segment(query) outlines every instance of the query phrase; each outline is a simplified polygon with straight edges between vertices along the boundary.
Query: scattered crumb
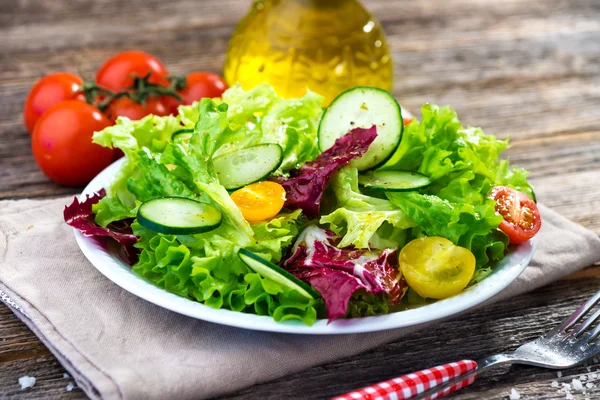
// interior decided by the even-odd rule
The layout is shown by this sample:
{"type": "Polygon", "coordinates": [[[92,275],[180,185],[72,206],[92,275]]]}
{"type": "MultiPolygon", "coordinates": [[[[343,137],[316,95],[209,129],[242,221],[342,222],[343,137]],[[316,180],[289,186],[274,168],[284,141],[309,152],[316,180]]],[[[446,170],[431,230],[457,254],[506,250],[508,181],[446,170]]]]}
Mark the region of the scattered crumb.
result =
{"type": "Polygon", "coordinates": [[[583,386],[581,381],[578,379],[572,379],[572,385],[573,389],[579,391],[583,390],[583,386]]]}
{"type": "Polygon", "coordinates": [[[557,372],[557,377],[560,378],[562,377],[562,372],[560,371],[557,372]]]}
{"type": "Polygon", "coordinates": [[[63,378],[67,379],[68,378],[71,376],[67,373],[63,373],[63,378]]]}
{"type": "Polygon", "coordinates": [[[551,386],[555,388],[559,387],[559,383],[556,381],[552,381],[551,384],[551,386]]]}
{"type": "Polygon", "coordinates": [[[35,226],[31,225],[28,225],[26,229],[29,230],[30,230],[35,226]]]}
{"type": "Polygon", "coordinates": [[[70,391],[69,392],[73,390],[75,386],[74,385],[74,384],[70,382],[66,387],[66,389],[65,387],[66,391],[70,391]]]}
{"type": "Polygon", "coordinates": [[[517,389],[512,388],[509,395],[509,399],[512,400],[519,400],[521,397],[520,393],[516,390],[517,389]]]}
{"type": "Polygon", "coordinates": [[[25,389],[33,387],[35,385],[36,379],[35,377],[27,376],[23,376],[18,379],[18,383],[20,384],[22,390],[25,389]]]}

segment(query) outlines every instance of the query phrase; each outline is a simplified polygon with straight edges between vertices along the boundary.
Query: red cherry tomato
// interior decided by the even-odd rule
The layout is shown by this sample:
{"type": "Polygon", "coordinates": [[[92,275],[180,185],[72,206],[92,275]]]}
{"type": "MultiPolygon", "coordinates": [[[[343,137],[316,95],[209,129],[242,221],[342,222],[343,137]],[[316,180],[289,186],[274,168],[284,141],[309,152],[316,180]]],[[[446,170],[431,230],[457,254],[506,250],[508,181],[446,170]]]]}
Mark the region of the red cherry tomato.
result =
{"type": "Polygon", "coordinates": [[[64,100],[75,99],[85,101],[83,94],[78,92],[83,84],[83,80],[78,76],[70,73],[60,72],[50,74],[42,78],[33,86],[26,99],[24,106],[24,120],[28,131],[32,133],[36,123],[43,113],[52,106],[64,100]]]}
{"type": "Polygon", "coordinates": [[[123,116],[133,120],[137,120],[141,119],[147,115],[152,114],[159,116],[166,116],[172,113],[164,103],[161,97],[149,97],[144,105],[143,105],[125,97],[112,101],[105,113],[112,122],[114,123],[119,116],[123,116]]]}
{"type": "Polygon", "coordinates": [[[32,138],[32,148],[34,157],[40,168],[48,177],[59,184],[75,186],[87,183],[112,162],[115,154],[113,150],[92,143],[92,136],[95,131],[99,131],[111,125],[110,121],[96,108],[84,102],[73,100],[67,100],[50,107],[39,120],[35,127],[32,138]]]}
{"type": "Polygon", "coordinates": [[[223,78],[216,74],[205,72],[192,72],[186,76],[186,88],[178,92],[183,98],[183,104],[188,105],[203,98],[209,97],[207,98],[221,97],[222,94],[228,87],[223,78]]]}
{"type": "Polygon", "coordinates": [[[512,188],[504,186],[494,187],[489,197],[495,200],[497,204],[495,208],[496,212],[504,218],[499,227],[502,231],[508,235],[511,243],[516,244],[522,243],[530,239],[537,234],[541,227],[541,218],[537,206],[533,200],[523,193],[519,192],[512,188]]]}
{"type": "Polygon", "coordinates": [[[169,114],[176,115],[178,114],[178,107],[183,103],[177,99],[176,98],[171,96],[166,95],[164,96],[160,96],[159,98],[161,101],[165,106],[169,112],[169,114]]]}
{"type": "Polygon", "coordinates": [[[114,56],[109,59],[101,66],[96,75],[96,81],[98,85],[105,87],[114,91],[119,91],[133,85],[133,74],[143,78],[150,72],[149,82],[166,86],[170,85],[166,78],[168,75],[166,68],[159,59],[147,53],[139,51],[125,51],[114,56]]]}

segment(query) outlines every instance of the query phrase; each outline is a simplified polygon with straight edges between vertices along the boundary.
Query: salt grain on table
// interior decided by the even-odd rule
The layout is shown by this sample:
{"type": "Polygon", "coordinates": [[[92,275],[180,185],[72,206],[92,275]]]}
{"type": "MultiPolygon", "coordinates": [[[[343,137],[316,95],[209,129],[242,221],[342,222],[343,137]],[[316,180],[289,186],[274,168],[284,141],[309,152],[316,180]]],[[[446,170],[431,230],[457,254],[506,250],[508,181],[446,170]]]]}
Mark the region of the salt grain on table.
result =
{"type": "Polygon", "coordinates": [[[35,377],[27,376],[23,376],[18,379],[18,383],[20,384],[22,390],[24,389],[33,387],[35,385],[36,379],[35,377]]]}
{"type": "Polygon", "coordinates": [[[512,388],[509,395],[509,399],[512,400],[519,400],[521,397],[520,393],[516,390],[517,389],[512,388]]]}
{"type": "Polygon", "coordinates": [[[556,381],[552,381],[551,384],[551,386],[555,388],[559,387],[559,383],[556,381]]]}
{"type": "Polygon", "coordinates": [[[573,389],[579,391],[583,390],[583,386],[581,381],[578,379],[573,379],[572,382],[573,389]]]}
{"type": "Polygon", "coordinates": [[[74,387],[73,383],[69,383],[66,387],[66,391],[70,391],[69,392],[73,390],[74,388],[74,387]]]}

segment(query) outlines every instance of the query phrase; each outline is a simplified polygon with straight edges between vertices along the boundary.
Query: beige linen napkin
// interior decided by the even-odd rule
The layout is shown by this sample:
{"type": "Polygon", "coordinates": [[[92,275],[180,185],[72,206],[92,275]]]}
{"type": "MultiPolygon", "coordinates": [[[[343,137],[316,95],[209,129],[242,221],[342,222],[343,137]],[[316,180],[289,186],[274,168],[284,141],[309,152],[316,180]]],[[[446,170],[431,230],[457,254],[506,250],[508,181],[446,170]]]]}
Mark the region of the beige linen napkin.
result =
{"type": "MultiPolygon", "coordinates": [[[[410,334],[423,326],[374,333],[337,336],[307,336],[258,332],[222,326],[186,317],[163,309],[126,292],[100,274],[84,257],[77,246],[71,228],[62,222],[63,207],[71,199],[0,201],[0,294],[16,313],[50,349],[90,397],[112,399],[204,398],[219,395],[289,374],[309,367],[356,354],[410,334]]],[[[600,260],[600,240],[595,234],[542,206],[543,228],[538,237],[538,248],[532,263],[510,287],[490,301],[494,301],[536,288],[600,260]]]]}

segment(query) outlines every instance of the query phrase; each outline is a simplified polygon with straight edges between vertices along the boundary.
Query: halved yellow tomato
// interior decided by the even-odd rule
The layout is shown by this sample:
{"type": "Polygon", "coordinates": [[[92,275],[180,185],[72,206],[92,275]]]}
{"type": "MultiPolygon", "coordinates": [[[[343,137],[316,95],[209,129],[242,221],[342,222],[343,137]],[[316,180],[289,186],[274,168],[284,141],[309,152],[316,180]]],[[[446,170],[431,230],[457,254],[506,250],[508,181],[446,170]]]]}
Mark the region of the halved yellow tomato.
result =
{"type": "Polygon", "coordinates": [[[253,222],[266,220],[276,216],[283,207],[286,199],[285,189],[279,184],[275,182],[266,181],[250,184],[232,193],[231,197],[234,202],[240,209],[244,218],[248,221],[253,222]]]}
{"type": "Polygon", "coordinates": [[[455,245],[448,239],[441,237],[423,237],[409,242],[401,251],[399,255],[399,266],[409,286],[421,296],[426,298],[443,299],[460,293],[472,279],[475,269],[476,261],[472,252],[465,248],[455,245]]]}

